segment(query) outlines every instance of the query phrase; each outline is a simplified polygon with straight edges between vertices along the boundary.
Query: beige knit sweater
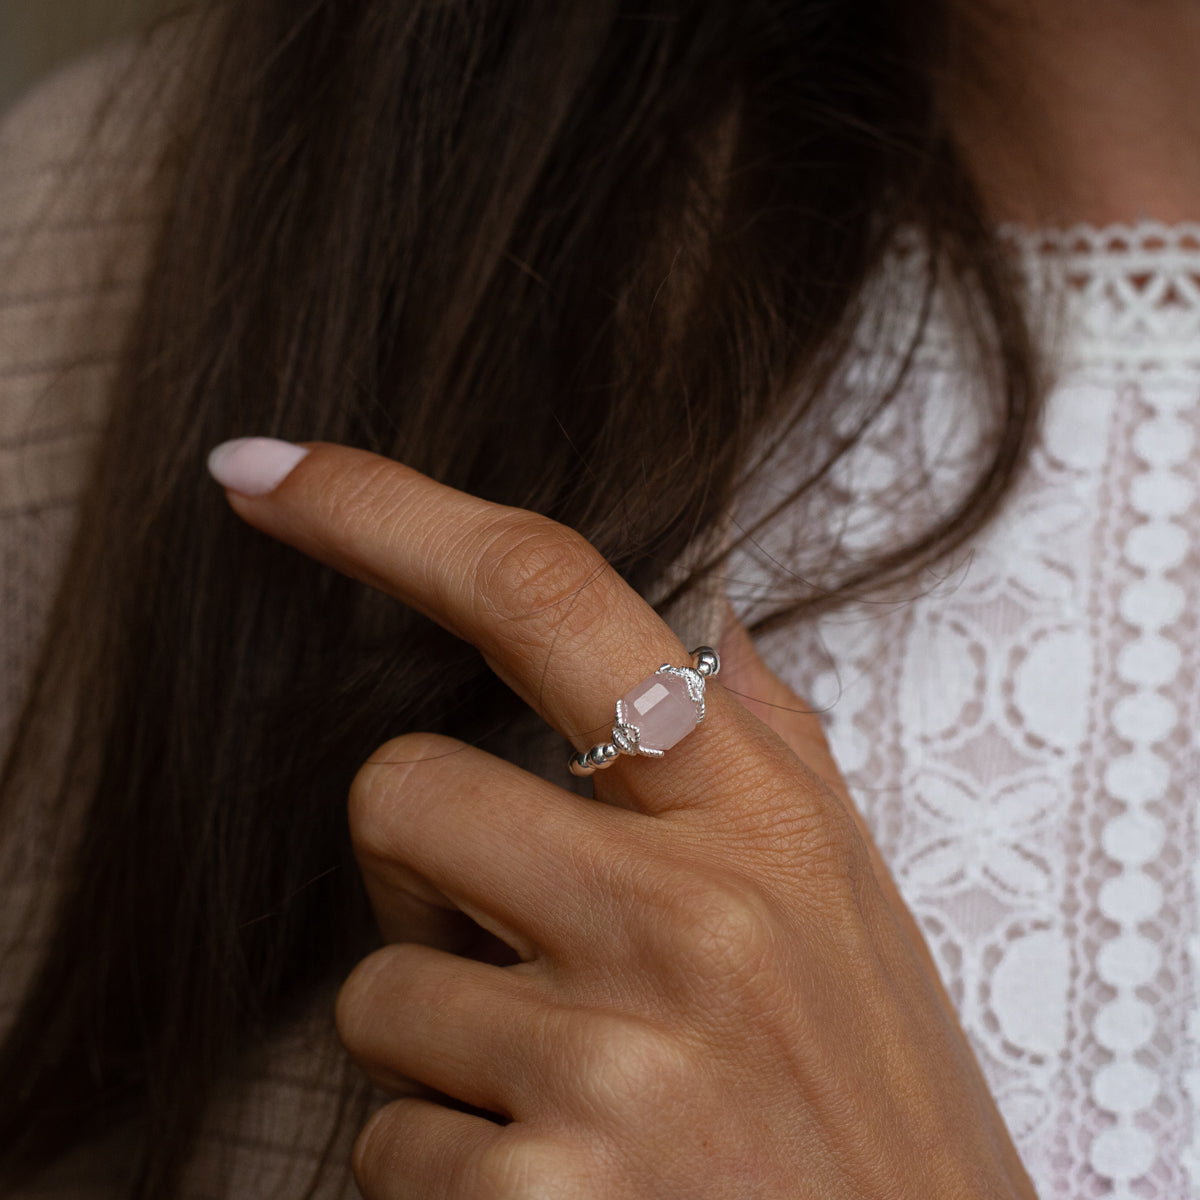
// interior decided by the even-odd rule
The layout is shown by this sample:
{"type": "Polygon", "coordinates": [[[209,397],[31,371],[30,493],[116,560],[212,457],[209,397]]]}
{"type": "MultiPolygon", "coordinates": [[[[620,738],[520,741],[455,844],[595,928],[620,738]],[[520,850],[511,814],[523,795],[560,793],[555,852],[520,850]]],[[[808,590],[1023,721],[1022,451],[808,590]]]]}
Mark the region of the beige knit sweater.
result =
{"type": "MultiPolygon", "coordinates": [[[[134,313],[165,194],[153,170],[166,132],[170,93],[187,82],[189,27],[182,24],[157,33],[146,47],[132,41],[112,45],[50,78],[7,113],[0,131],[0,576],[5,601],[0,647],[3,660],[0,734],[6,741],[69,544],[79,495],[99,431],[123,337],[134,313]],[[105,116],[98,139],[93,122],[105,116]]],[[[208,1120],[183,1197],[295,1197],[301,1195],[330,1128],[342,1067],[332,1025],[330,996],[297,1029],[285,1031],[247,1067],[246,1081],[231,1086],[208,1120]],[[225,1167],[232,1171],[230,1188],[218,1182],[225,1167]]],[[[37,951],[37,931],[12,929],[32,879],[44,868],[53,843],[35,813],[22,814],[20,845],[3,847],[4,939],[20,945],[0,980],[0,1021],[7,1022],[37,951]]],[[[121,1137],[82,1153],[27,1195],[78,1199],[119,1193],[128,1156],[121,1137]]],[[[333,1152],[341,1168],[320,1195],[351,1194],[348,1141],[333,1152]]]]}
{"type": "MultiPolygon", "coordinates": [[[[0,745],[6,745],[64,563],[81,489],[102,423],[122,341],[136,307],[166,190],[153,171],[169,128],[170,96],[188,81],[188,65],[196,59],[194,28],[184,21],[158,32],[146,43],[117,43],[58,73],[9,110],[0,123],[0,578],[4,618],[0,631],[0,745]],[[98,136],[92,122],[102,111],[107,116],[98,136]]],[[[186,1199],[301,1197],[328,1139],[346,1063],[332,1032],[333,984],[304,1020],[278,1034],[228,1087],[209,1116],[182,1194],[186,1199]]],[[[40,945],[37,929],[22,928],[23,900],[50,865],[56,832],[38,812],[27,812],[0,846],[0,946],[12,947],[0,964],[0,1031],[7,1027],[40,945]]],[[[67,1200],[119,1195],[130,1155],[120,1135],[102,1147],[90,1147],[22,1196],[67,1200]]],[[[710,603],[672,618],[677,631],[692,644],[714,640],[718,609],[710,603]]],[[[331,1150],[332,1170],[318,1196],[357,1195],[348,1171],[352,1128],[331,1150]]]]}

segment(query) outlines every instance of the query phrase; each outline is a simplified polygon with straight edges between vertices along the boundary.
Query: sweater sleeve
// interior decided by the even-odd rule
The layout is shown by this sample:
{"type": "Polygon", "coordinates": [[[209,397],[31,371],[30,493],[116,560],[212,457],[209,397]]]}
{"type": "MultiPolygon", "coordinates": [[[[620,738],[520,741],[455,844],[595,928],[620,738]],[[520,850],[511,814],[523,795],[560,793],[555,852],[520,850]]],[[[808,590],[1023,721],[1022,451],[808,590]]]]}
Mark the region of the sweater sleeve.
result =
{"type": "Polygon", "coordinates": [[[162,145],[160,109],[144,102],[151,84],[149,62],[162,63],[168,40],[161,33],[156,39],[122,40],[60,70],[18,101],[0,120],[0,523],[6,528],[15,515],[71,502],[83,483],[123,339],[136,305],[162,202],[155,166],[162,145]]]}

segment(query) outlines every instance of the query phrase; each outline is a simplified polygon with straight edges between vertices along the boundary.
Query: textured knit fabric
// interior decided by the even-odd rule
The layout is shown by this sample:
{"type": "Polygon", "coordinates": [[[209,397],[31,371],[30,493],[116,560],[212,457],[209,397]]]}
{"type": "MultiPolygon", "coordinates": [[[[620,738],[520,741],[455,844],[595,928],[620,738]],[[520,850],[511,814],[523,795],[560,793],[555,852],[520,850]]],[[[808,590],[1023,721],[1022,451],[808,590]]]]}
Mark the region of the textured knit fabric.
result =
{"type": "MultiPolygon", "coordinates": [[[[162,214],[168,181],[154,171],[169,130],[170,95],[188,79],[192,30],[183,24],[161,31],[146,47],[123,42],[61,72],[6,114],[0,131],[0,574],[5,616],[0,631],[0,736],[7,741],[73,530],[79,497],[106,408],[109,388],[162,214]]],[[[246,1065],[245,1076],[214,1104],[182,1197],[299,1197],[328,1138],[338,1099],[343,1060],[332,1032],[332,991],[315,1004],[309,1019],[283,1031],[246,1065]],[[233,1185],[217,1191],[226,1169],[233,1185]]],[[[0,941],[10,950],[0,974],[0,1027],[7,1025],[36,954],[40,930],[21,926],[31,888],[55,870],[55,831],[32,810],[8,830],[0,859],[0,941]]],[[[23,1195],[68,1200],[121,1194],[130,1156],[119,1136],[77,1155],[23,1195]]],[[[349,1140],[333,1154],[342,1167],[322,1196],[353,1193],[348,1177],[349,1140]]]]}

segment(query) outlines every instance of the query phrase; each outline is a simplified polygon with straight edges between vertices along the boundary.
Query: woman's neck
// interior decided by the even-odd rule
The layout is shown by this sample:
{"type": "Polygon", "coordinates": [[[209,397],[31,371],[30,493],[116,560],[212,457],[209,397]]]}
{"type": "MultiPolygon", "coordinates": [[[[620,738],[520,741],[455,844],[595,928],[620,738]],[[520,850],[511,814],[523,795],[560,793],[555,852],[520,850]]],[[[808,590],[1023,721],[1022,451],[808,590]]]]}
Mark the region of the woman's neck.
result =
{"type": "Polygon", "coordinates": [[[1151,218],[1169,222],[1200,220],[1200,4],[1192,0],[996,0],[986,21],[974,16],[968,41],[973,53],[949,92],[955,134],[994,218],[1032,225],[1103,224],[1151,218]]]}

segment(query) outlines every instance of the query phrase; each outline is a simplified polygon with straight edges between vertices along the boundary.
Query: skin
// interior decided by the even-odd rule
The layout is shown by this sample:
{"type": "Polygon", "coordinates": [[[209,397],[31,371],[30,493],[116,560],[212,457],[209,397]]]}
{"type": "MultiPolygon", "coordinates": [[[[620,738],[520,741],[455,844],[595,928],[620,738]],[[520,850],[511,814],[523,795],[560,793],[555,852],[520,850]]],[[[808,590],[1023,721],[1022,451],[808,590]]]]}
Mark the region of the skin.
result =
{"type": "Polygon", "coordinates": [[[1169,223],[1196,220],[1200,211],[1200,5],[1190,0],[970,0],[963,5],[969,44],[977,48],[950,87],[948,110],[954,114],[956,133],[983,198],[996,219],[1041,227],[1134,222],[1145,217],[1169,223]]]}
{"type": "MultiPolygon", "coordinates": [[[[386,944],[354,970],[338,999],[337,1026],[348,1051],[397,1098],[373,1117],[357,1141],[353,1169],[366,1200],[739,1200],[1027,1199],[1035,1196],[942,989],[920,936],[857,818],[814,716],[764,666],[734,622],[722,640],[723,672],[707,685],[707,719],[662,759],[626,758],[594,777],[597,804],[462,743],[417,733],[387,743],[363,766],[350,789],[349,820],[359,861],[386,944]],[[490,962],[448,949],[448,914],[462,913],[509,949],[506,960],[490,962]]],[[[260,530],[420,611],[479,648],[492,670],[579,750],[603,738],[611,726],[613,700],[665,662],[688,664],[689,650],[579,535],[538,515],[492,505],[440,485],[402,465],[347,447],[310,443],[310,452],[273,492],[258,497],[226,492],[235,512],[260,530]]]]}

